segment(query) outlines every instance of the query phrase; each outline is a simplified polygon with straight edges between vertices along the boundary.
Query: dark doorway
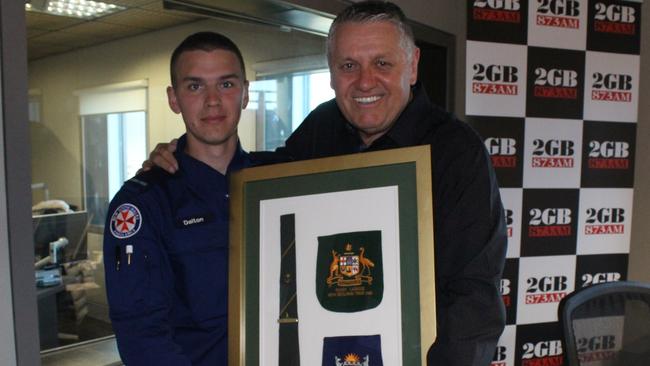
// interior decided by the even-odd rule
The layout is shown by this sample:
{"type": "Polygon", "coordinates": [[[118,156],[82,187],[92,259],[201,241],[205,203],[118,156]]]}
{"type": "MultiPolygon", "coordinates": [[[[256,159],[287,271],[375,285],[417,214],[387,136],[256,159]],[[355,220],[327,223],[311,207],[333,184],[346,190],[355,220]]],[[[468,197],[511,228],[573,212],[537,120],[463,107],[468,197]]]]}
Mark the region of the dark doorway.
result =
{"type": "Polygon", "coordinates": [[[416,44],[420,49],[420,60],[418,68],[418,78],[425,88],[432,102],[437,105],[451,112],[455,112],[454,108],[455,88],[453,82],[453,76],[455,73],[455,36],[451,34],[426,26],[416,22],[410,22],[416,40],[416,44]]]}
{"type": "Polygon", "coordinates": [[[425,88],[432,102],[437,105],[444,108],[449,108],[448,104],[447,85],[448,81],[447,76],[447,56],[448,48],[422,41],[417,41],[416,44],[420,49],[420,61],[418,67],[418,78],[425,88]]]}

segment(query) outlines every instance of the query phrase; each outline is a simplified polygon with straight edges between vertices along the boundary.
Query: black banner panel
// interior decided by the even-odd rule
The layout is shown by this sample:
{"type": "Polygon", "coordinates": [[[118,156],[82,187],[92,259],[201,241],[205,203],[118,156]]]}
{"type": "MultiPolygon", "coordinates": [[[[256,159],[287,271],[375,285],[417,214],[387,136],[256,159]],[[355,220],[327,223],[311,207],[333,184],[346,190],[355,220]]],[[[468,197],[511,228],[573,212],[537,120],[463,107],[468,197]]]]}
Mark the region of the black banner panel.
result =
{"type": "Polygon", "coordinates": [[[523,193],[523,216],[521,244],[521,256],[545,256],[575,254],[578,222],[578,209],[579,189],[525,189],[523,193]]]}
{"type": "Polygon", "coordinates": [[[470,116],[467,120],[482,137],[485,145],[490,155],[492,164],[496,171],[500,187],[521,187],[523,175],[524,128],[525,120],[521,118],[493,117],[478,116],[470,116]]]}
{"type": "Polygon", "coordinates": [[[502,1],[486,0],[475,0],[469,2],[467,7],[468,39],[492,42],[510,43],[519,44],[526,44],[527,37],[526,33],[528,21],[528,2],[515,0],[502,1]]]}
{"type": "Polygon", "coordinates": [[[588,50],[618,53],[624,53],[638,55],[640,50],[641,16],[641,3],[637,2],[627,1],[596,0],[598,1],[589,1],[587,41],[586,45],[588,50]]]}
{"type": "Polygon", "coordinates": [[[528,74],[526,108],[526,115],[532,117],[543,117],[577,119],[582,119],[583,106],[585,54],[583,51],[565,50],[549,48],[534,47],[528,46],[528,74]]]}

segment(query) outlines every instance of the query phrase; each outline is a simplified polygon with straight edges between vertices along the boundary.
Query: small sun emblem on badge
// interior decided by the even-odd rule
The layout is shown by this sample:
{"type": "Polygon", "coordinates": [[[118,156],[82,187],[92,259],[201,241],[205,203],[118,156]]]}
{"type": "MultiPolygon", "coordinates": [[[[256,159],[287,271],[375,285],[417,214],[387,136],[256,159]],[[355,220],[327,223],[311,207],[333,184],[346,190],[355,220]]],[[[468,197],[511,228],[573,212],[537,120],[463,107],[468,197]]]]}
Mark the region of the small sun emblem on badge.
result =
{"type": "Polygon", "coordinates": [[[369,361],[369,355],[366,355],[363,359],[363,363],[360,357],[356,354],[352,353],[349,353],[344,356],[343,360],[335,356],[335,360],[336,366],[370,366],[369,361]]]}
{"type": "Polygon", "coordinates": [[[359,363],[360,359],[358,355],[354,354],[348,354],[344,357],[344,361],[347,363],[359,363]]]}
{"type": "Polygon", "coordinates": [[[119,206],[114,212],[111,218],[110,225],[110,229],[113,236],[120,239],[128,238],[136,234],[139,230],[141,226],[142,220],[140,212],[136,206],[130,203],[126,203],[119,206]]]}

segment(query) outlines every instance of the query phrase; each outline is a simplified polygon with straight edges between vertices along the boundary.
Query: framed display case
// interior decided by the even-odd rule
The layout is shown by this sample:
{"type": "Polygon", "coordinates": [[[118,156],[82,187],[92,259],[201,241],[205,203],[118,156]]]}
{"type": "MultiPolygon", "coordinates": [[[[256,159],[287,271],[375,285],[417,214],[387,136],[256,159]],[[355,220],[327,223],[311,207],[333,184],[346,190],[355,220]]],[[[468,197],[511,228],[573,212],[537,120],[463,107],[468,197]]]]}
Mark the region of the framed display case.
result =
{"type": "Polygon", "coordinates": [[[229,293],[229,364],[242,366],[299,364],[306,365],[376,365],[380,357],[384,365],[426,365],[426,353],[436,336],[433,222],[430,151],[428,145],[249,168],[234,174],[231,180],[231,234],[229,293]]]}

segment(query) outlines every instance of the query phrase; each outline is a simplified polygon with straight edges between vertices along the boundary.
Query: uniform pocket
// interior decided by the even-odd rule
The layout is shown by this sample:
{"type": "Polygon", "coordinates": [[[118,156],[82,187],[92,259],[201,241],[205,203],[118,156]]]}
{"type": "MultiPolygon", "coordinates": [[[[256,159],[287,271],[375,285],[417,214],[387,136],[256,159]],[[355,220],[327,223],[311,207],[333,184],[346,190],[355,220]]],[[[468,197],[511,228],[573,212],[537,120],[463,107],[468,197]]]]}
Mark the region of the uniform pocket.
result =
{"type": "Polygon", "coordinates": [[[130,264],[123,245],[120,245],[120,260],[118,264],[116,256],[112,256],[109,260],[105,260],[106,286],[110,309],[111,317],[126,317],[135,316],[142,312],[147,311],[145,306],[147,301],[147,290],[150,286],[150,264],[147,254],[143,251],[135,251],[131,255],[130,264]]]}
{"type": "Polygon", "coordinates": [[[228,266],[228,249],[225,245],[209,250],[183,252],[176,255],[173,260],[178,289],[189,309],[196,324],[201,327],[209,327],[223,323],[223,318],[227,316],[228,266]]]}

